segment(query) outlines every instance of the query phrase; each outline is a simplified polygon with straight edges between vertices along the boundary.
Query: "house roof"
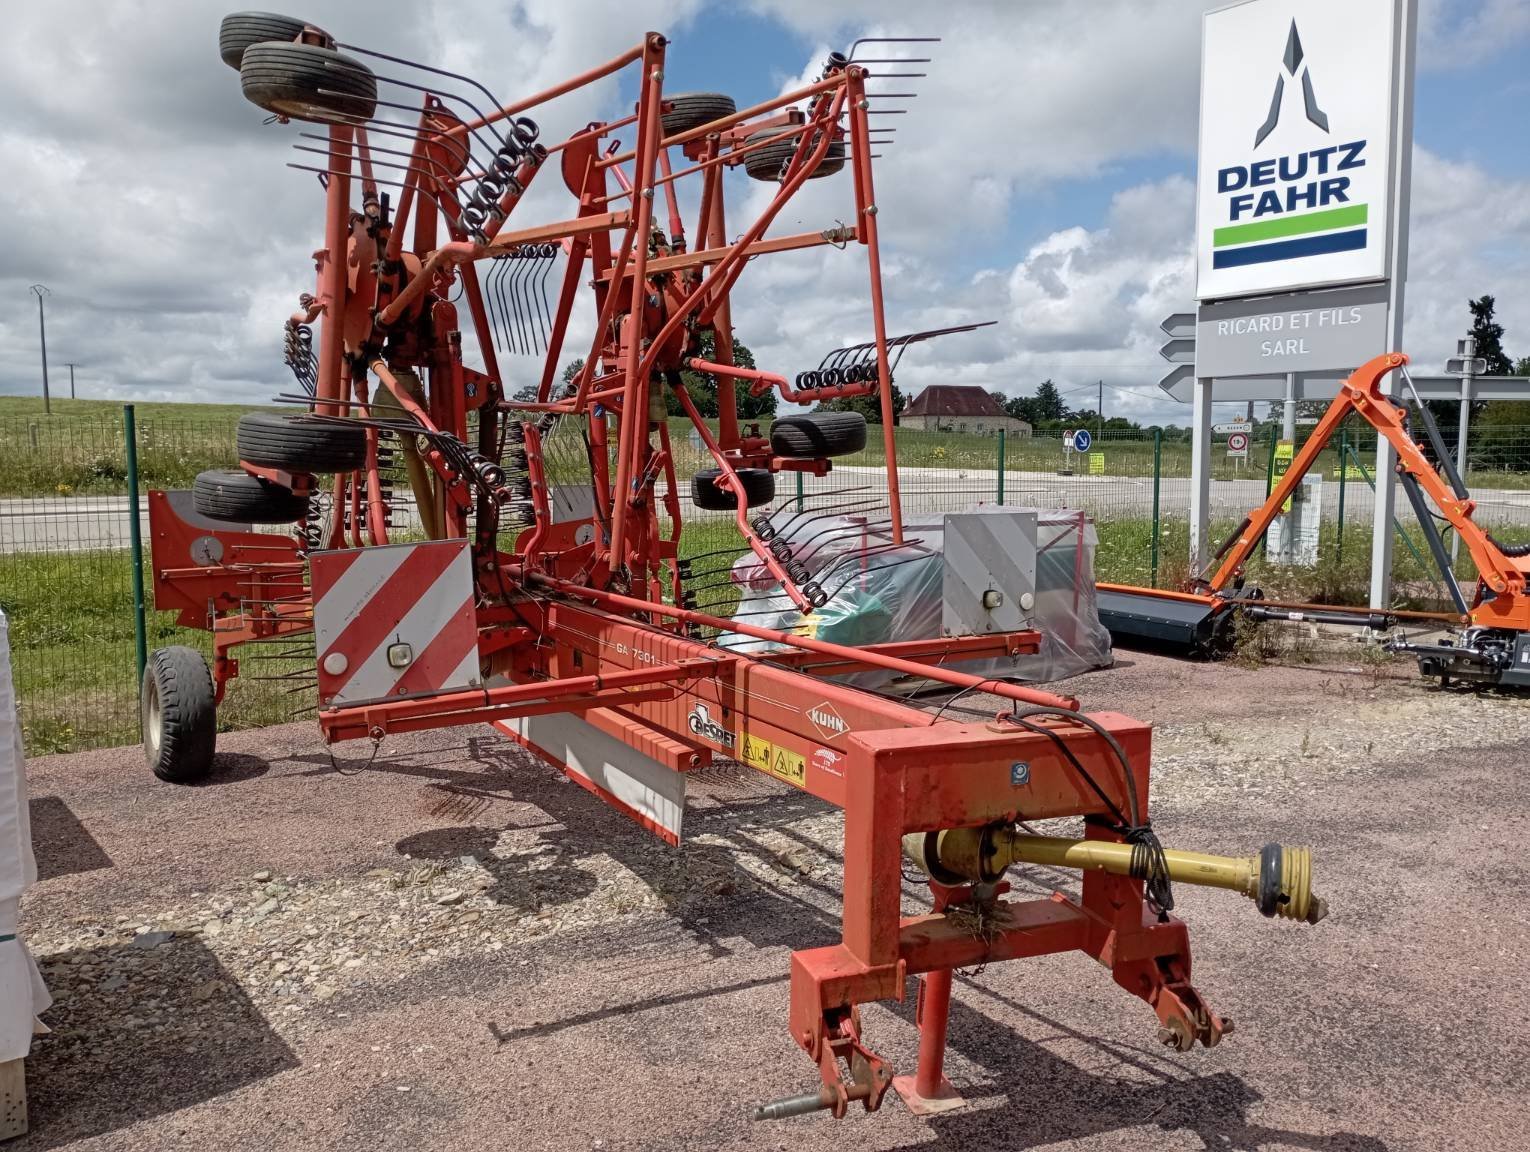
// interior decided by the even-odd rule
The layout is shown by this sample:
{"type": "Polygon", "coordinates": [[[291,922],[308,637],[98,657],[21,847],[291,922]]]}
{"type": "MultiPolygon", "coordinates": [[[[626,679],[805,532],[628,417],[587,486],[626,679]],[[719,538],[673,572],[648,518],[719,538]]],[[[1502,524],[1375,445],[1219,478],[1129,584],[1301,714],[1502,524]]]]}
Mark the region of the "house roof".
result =
{"type": "Polygon", "coordinates": [[[935,385],[927,388],[907,404],[904,414],[914,416],[955,417],[1002,417],[1006,415],[1004,408],[988,391],[978,386],[935,385]]]}

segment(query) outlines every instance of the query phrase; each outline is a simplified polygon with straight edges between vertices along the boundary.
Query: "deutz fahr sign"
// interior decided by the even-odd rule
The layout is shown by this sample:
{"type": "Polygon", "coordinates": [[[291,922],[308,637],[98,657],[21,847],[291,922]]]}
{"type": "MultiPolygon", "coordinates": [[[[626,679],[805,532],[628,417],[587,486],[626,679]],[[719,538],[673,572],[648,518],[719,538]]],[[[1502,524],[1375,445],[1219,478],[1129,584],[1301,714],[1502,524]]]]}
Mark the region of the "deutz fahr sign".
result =
{"type": "Polygon", "coordinates": [[[1204,16],[1198,195],[1197,296],[1209,300],[1387,278],[1394,0],[1249,0],[1204,16]]]}

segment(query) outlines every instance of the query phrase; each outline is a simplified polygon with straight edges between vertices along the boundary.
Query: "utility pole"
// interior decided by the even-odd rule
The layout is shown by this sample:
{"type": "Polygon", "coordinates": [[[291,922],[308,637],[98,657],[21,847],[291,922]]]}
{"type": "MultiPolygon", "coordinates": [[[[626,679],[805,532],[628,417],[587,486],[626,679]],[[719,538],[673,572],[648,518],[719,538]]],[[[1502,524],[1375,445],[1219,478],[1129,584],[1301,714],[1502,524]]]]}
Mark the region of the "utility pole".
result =
{"type": "Polygon", "coordinates": [[[1097,438],[1100,437],[1103,431],[1103,422],[1104,418],[1103,409],[1103,379],[1098,382],[1097,431],[1097,438]]]}
{"type": "Polygon", "coordinates": [[[68,362],[67,366],[70,368],[70,400],[76,399],[74,371],[77,365],[75,362],[68,362]]]}
{"type": "Polygon", "coordinates": [[[29,288],[38,298],[43,394],[45,409],[45,414],[51,414],[51,404],[49,388],[46,353],[46,341],[44,311],[44,297],[51,292],[45,285],[35,284],[29,288]]]}

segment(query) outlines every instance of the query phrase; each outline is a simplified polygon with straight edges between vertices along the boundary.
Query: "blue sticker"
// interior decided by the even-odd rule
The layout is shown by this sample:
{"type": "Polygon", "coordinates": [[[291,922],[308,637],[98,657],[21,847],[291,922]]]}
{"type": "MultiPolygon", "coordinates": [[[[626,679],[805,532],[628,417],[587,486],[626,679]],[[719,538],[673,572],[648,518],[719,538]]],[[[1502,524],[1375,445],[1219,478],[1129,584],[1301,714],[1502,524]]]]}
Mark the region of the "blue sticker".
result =
{"type": "Polygon", "coordinates": [[[1028,784],[1030,777],[1030,766],[1028,762],[1016,762],[1011,765],[1010,774],[1012,787],[1020,787],[1028,784]]]}

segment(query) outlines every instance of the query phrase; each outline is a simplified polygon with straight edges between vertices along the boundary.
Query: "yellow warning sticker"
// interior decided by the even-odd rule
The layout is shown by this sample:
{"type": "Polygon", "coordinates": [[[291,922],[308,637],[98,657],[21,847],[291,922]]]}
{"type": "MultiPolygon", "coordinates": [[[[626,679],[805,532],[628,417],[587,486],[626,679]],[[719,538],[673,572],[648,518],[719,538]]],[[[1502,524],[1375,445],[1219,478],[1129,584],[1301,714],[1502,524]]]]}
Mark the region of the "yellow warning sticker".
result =
{"type": "Polygon", "coordinates": [[[773,755],[775,750],[771,743],[745,732],[743,736],[742,761],[748,766],[767,771],[772,771],[773,755]]]}
{"type": "Polygon", "coordinates": [[[788,782],[802,787],[805,782],[805,757],[785,748],[777,747],[769,769],[771,773],[788,782]]]}

